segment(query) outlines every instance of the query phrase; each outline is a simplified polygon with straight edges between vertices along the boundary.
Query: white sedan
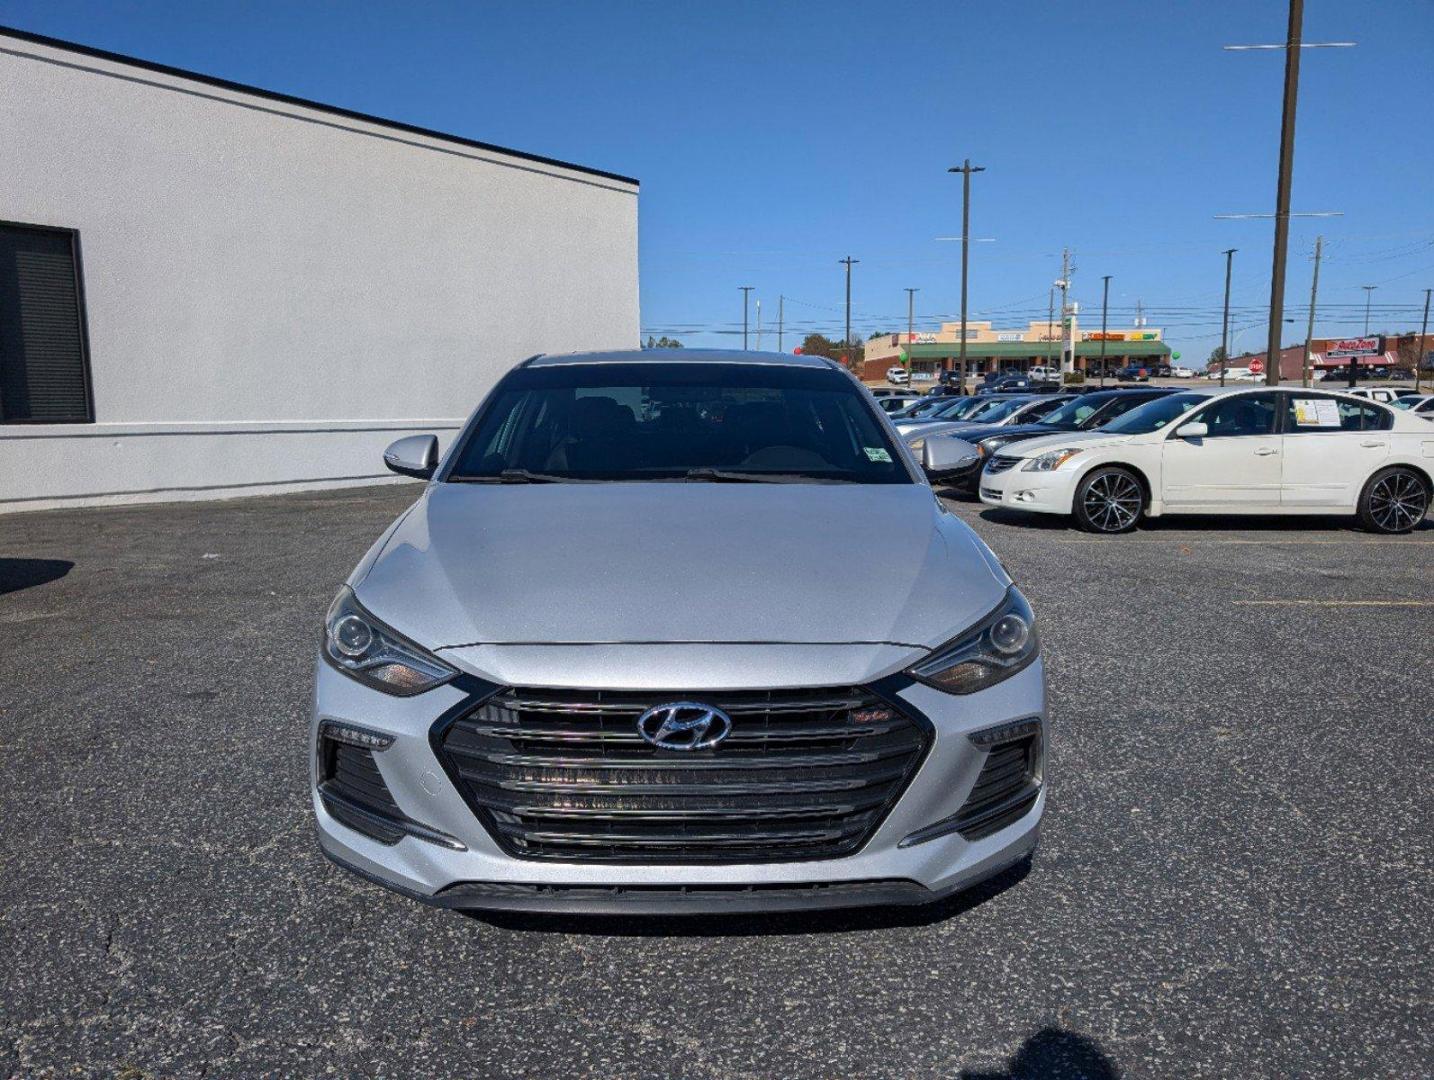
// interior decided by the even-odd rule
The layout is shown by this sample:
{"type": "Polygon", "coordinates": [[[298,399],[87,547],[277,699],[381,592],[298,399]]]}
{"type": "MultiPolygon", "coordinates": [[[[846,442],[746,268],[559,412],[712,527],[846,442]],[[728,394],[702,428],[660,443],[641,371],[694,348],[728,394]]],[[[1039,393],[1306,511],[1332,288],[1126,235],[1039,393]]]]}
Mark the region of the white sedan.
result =
{"type": "Polygon", "coordinates": [[[1418,526],[1428,512],[1434,480],[1434,433],[1421,417],[1345,394],[1299,389],[1212,388],[1171,394],[1132,411],[1097,431],[1059,434],[1022,442],[990,458],[980,478],[981,502],[1010,509],[1072,516],[1084,530],[1115,534],[1133,529],[1143,517],[1182,513],[1217,514],[1356,514],[1368,530],[1384,533],[1405,533],[1418,526]]]}

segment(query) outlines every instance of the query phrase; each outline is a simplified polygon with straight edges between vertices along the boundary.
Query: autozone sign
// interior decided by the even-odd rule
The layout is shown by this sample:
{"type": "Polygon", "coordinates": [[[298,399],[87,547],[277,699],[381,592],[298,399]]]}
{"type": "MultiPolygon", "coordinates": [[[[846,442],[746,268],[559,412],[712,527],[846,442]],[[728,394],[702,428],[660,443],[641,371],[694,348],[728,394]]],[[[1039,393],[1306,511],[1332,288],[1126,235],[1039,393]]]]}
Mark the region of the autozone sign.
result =
{"type": "Polygon", "coordinates": [[[1342,339],[1331,342],[1325,354],[1328,358],[1342,358],[1380,355],[1386,350],[1382,337],[1372,336],[1358,338],[1342,339]]]}

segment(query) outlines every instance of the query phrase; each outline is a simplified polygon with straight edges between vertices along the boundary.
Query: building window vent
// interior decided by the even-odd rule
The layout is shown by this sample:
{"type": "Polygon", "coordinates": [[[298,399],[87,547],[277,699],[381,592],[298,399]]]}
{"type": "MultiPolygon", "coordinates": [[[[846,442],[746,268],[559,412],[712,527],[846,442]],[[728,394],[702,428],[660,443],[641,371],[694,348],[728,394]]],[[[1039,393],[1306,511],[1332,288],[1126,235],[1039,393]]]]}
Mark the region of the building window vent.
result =
{"type": "Polygon", "coordinates": [[[93,421],[76,234],[68,230],[0,223],[0,423],[72,423],[93,421]]]}

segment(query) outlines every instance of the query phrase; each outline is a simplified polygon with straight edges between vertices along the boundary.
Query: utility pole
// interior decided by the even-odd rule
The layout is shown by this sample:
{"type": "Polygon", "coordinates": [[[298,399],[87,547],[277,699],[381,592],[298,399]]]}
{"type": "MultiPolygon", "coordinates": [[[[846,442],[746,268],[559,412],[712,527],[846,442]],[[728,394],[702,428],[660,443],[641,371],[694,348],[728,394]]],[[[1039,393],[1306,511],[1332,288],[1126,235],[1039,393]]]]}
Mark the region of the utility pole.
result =
{"type": "Polygon", "coordinates": [[[1102,322],[1102,332],[1100,352],[1100,386],[1104,388],[1106,364],[1106,344],[1109,282],[1112,275],[1104,275],[1103,279],[1102,322]]]}
{"type": "Polygon", "coordinates": [[[761,308],[761,301],[759,298],[756,303],[756,331],[757,351],[761,351],[762,333],[761,308]]]}
{"type": "Polygon", "coordinates": [[[846,266],[845,324],[844,345],[848,370],[853,370],[851,347],[851,267],[860,261],[848,256],[838,262],[846,266]]]}
{"type": "Polygon", "coordinates": [[[748,306],[749,294],[755,288],[748,286],[738,287],[743,293],[743,351],[747,350],[748,346],[748,306]]]}
{"type": "Polygon", "coordinates": [[[779,294],[778,342],[778,352],[784,352],[783,338],[784,334],[784,296],[779,294]]]}
{"type": "Polygon", "coordinates": [[[1220,372],[1220,385],[1224,388],[1229,358],[1229,310],[1233,254],[1239,249],[1228,249],[1224,252],[1227,262],[1224,293],[1224,312],[1222,322],[1222,342],[1220,372]]]}
{"type": "Polygon", "coordinates": [[[970,178],[973,173],[983,171],[985,167],[973,166],[968,157],[961,166],[948,169],[949,173],[961,172],[963,177],[962,257],[961,266],[960,342],[959,347],[959,392],[964,395],[966,391],[967,363],[967,319],[968,269],[970,234],[970,178]]]}
{"type": "Polygon", "coordinates": [[[1053,367],[1055,334],[1054,311],[1054,301],[1055,285],[1049,289],[1048,300],[1048,317],[1046,339],[1047,337],[1047,368],[1053,367]]]}
{"type": "Polygon", "coordinates": [[[1317,236],[1314,257],[1314,266],[1304,354],[1303,375],[1302,385],[1307,388],[1312,384],[1312,339],[1314,328],[1319,274],[1322,252],[1322,236],[1317,236]]]}
{"type": "Polygon", "coordinates": [[[1426,352],[1426,339],[1429,315],[1431,293],[1434,289],[1425,288],[1425,303],[1419,343],[1416,349],[1415,364],[1415,388],[1416,394],[1420,392],[1422,366],[1426,352]]]}
{"type": "Polygon", "coordinates": [[[914,344],[914,294],[920,289],[908,287],[904,290],[908,295],[908,325],[907,362],[908,374],[911,369],[912,348],[914,344]]]}
{"type": "Polygon", "coordinates": [[[1073,325],[1068,319],[1070,279],[1075,268],[1070,265],[1069,248],[1063,249],[1061,278],[1054,285],[1061,290],[1061,342],[1061,370],[1063,374],[1074,372],[1074,356],[1073,325]]]}
{"type": "Polygon", "coordinates": [[[1266,366],[1266,383],[1271,386],[1279,386],[1280,378],[1284,294],[1290,208],[1299,67],[1301,51],[1303,0],[1290,0],[1287,38],[1285,46],[1285,77],[1277,187],[1277,197],[1271,290],[1271,302],[1267,337],[1266,366]]]}

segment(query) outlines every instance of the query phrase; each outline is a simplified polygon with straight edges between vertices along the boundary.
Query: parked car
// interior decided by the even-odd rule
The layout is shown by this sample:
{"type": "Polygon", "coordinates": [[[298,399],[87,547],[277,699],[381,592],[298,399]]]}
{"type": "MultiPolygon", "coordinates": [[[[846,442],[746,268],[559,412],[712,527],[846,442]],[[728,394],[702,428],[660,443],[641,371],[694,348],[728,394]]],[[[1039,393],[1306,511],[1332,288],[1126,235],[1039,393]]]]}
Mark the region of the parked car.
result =
{"type": "Polygon", "coordinates": [[[876,399],[878,407],[889,415],[903,411],[914,403],[921,400],[920,395],[892,393],[880,396],[876,399]]]}
{"type": "Polygon", "coordinates": [[[1399,397],[1390,403],[1391,407],[1434,420],[1434,395],[1416,394],[1412,394],[1399,397]]]}
{"type": "Polygon", "coordinates": [[[888,368],[886,372],[886,379],[891,383],[895,385],[907,385],[910,380],[910,374],[904,366],[897,364],[888,368]]]}
{"type": "Polygon", "coordinates": [[[1057,435],[1030,441],[988,459],[980,480],[980,499],[989,505],[1031,512],[1071,515],[1083,529],[1113,534],[1134,528],[1143,518],[1182,513],[1263,514],[1356,514],[1367,530],[1398,534],[1415,528],[1426,517],[1431,497],[1427,426],[1420,418],[1356,396],[1304,389],[1216,389],[1181,392],[1145,405],[1095,432],[1057,435]]]}
{"type": "Polygon", "coordinates": [[[1386,404],[1393,403],[1399,396],[1395,390],[1383,387],[1356,387],[1345,391],[1351,395],[1386,404]]]}
{"type": "Polygon", "coordinates": [[[1150,370],[1146,366],[1132,364],[1116,369],[1115,377],[1122,381],[1130,381],[1147,382],[1150,377],[1150,370]]]}
{"type": "Polygon", "coordinates": [[[1033,380],[1060,382],[1062,375],[1060,368],[1046,365],[1034,365],[1027,370],[1026,375],[1033,380]]]}
{"type": "Polygon", "coordinates": [[[1014,393],[1047,393],[1057,391],[1060,387],[1059,382],[1017,374],[1004,374],[993,380],[982,384],[977,390],[977,394],[1014,393]]]}
{"type": "Polygon", "coordinates": [[[1177,392],[1174,388],[1152,387],[1127,387],[1087,393],[1074,397],[1056,398],[1061,404],[1035,422],[1007,425],[972,425],[950,436],[934,435],[924,441],[919,450],[923,467],[932,483],[964,490],[973,496],[977,494],[981,473],[986,461],[1005,446],[1051,435],[1056,432],[1078,432],[1094,430],[1154,400],[1177,392]],[[975,446],[977,456],[975,461],[964,461],[960,448],[946,445],[955,438],[975,446]]]}
{"type": "MultiPolygon", "coordinates": [[[[956,433],[968,428],[1004,427],[1035,423],[1062,405],[1068,399],[1063,395],[1047,395],[1030,396],[1013,401],[1011,406],[983,411],[978,409],[964,417],[955,419],[947,418],[914,427],[902,437],[915,453],[919,453],[925,438],[956,433]]],[[[987,398],[992,402],[999,399],[987,398]]]]}
{"type": "Polygon", "coordinates": [[[971,420],[990,421],[1008,415],[1031,397],[1031,395],[979,395],[968,397],[947,399],[951,404],[916,417],[904,417],[894,420],[898,432],[903,436],[926,425],[944,421],[971,420]]]}
{"type": "Polygon", "coordinates": [[[531,358],[501,378],[441,459],[433,435],[401,438],[384,455],[389,469],[426,481],[415,502],[382,534],[339,590],[324,621],[306,760],[321,849],[366,880],[440,907],[556,912],[719,912],[930,903],[1005,870],[1032,854],[1044,805],[1045,678],[1034,614],[995,556],[966,524],[940,506],[873,404],[839,366],[821,357],[683,350],[680,359],[633,352],[531,358]]]}

